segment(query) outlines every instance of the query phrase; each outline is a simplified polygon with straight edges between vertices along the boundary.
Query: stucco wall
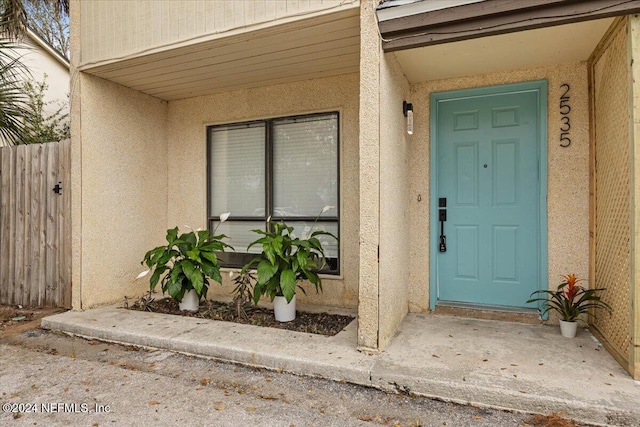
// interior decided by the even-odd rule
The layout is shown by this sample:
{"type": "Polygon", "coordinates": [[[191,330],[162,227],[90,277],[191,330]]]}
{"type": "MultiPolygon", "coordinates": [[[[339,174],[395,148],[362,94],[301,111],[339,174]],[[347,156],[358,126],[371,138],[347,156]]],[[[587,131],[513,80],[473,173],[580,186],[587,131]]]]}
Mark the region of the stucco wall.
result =
{"type": "MultiPolygon", "coordinates": [[[[170,102],[168,108],[167,136],[168,146],[168,214],[165,228],[188,225],[194,228],[207,228],[207,182],[206,125],[230,123],[275,117],[281,117],[326,111],[340,111],[340,159],[341,277],[327,276],[323,279],[323,294],[316,295],[312,286],[305,286],[308,295],[299,294],[297,301],[337,306],[355,307],[357,303],[358,283],[358,214],[359,210],[358,193],[358,75],[351,74],[335,77],[225,93],[170,102]]],[[[228,277],[224,274],[225,286],[211,286],[208,295],[230,295],[233,288],[228,277]]]]}
{"type": "Polygon", "coordinates": [[[555,288],[561,279],[560,275],[574,273],[588,280],[589,239],[589,127],[587,66],[585,61],[530,69],[488,74],[454,79],[424,82],[412,85],[410,97],[413,103],[415,134],[409,141],[410,189],[409,195],[410,211],[409,268],[410,274],[409,307],[412,312],[428,312],[430,287],[429,266],[430,229],[429,224],[429,161],[430,150],[429,119],[430,113],[429,96],[434,92],[546,79],[548,83],[548,255],[549,263],[548,281],[550,287],[555,288]],[[558,107],[561,94],[560,86],[565,83],[571,84],[571,145],[567,148],[560,147],[559,140],[561,117],[558,107]]]}
{"type": "Polygon", "coordinates": [[[373,0],[361,1],[360,70],[360,99],[359,158],[360,206],[359,217],[360,221],[359,252],[360,269],[359,275],[358,324],[358,346],[362,349],[378,349],[379,315],[379,268],[378,263],[380,238],[379,234],[380,194],[380,62],[383,55],[374,17],[376,4],[373,0]]]}
{"type": "Polygon", "coordinates": [[[360,121],[360,249],[360,280],[358,310],[358,347],[366,350],[383,349],[408,311],[407,296],[409,274],[406,265],[408,256],[409,224],[408,196],[409,192],[409,150],[402,104],[410,87],[395,56],[383,54],[374,13],[376,1],[361,2],[360,121]]]}
{"type": "Polygon", "coordinates": [[[409,220],[409,137],[406,132],[406,119],[403,114],[403,104],[409,89],[409,85],[394,55],[384,55],[380,64],[381,91],[380,98],[381,103],[380,122],[380,212],[379,309],[379,347],[383,349],[395,332],[408,310],[408,286],[409,274],[406,265],[409,255],[408,243],[411,227],[409,220]]]}
{"type": "Polygon", "coordinates": [[[74,97],[82,96],[79,107],[80,117],[75,115],[74,120],[80,120],[80,134],[72,134],[72,145],[80,145],[80,151],[72,150],[73,162],[81,164],[81,180],[80,198],[73,200],[72,220],[81,224],[73,229],[79,236],[79,247],[74,245],[74,263],[80,262],[80,276],[73,277],[74,291],[81,291],[81,308],[89,308],[93,306],[122,300],[123,296],[141,295],[148,287],[148,280],[133,281],[143,268],[140,263],[145,252],[158,244],[166,231],[167,154],[165,128],[167,103],[116,84],[88,75],[81,74],[76,77],[80,89],[74,92],[74,97]],[[79,283],[83,289],[76,289],[79,283]]]}

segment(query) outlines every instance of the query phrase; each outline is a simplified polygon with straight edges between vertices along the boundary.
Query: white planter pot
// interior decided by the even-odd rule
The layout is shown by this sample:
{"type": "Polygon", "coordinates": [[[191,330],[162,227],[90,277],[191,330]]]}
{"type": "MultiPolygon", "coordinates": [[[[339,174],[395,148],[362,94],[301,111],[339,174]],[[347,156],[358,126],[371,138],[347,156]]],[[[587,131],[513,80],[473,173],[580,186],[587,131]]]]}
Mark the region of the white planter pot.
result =
{"type": "Polygon", "coordinates": [[[574,338],[576,335],[578,323],[577,321],[566,321],[560,320],[560,328],[561,334],[563,337],[570,338],[574,338]]]}
{"type": "Polygon", "coordinates": [[[276,296],[273,302],[274,310],[275,320],[281,322],[286,322],[293,321],[296,316],[296,295],[294,295],[292,300],[288,304],[284,296],[276,296]]]}
{"type": "Polygon", "coordinates": [[[197,312],[199,309],[199,297],[193,288],[185,293],[182,300],[179,304],[180,311],[184,311],[197,312]]]}

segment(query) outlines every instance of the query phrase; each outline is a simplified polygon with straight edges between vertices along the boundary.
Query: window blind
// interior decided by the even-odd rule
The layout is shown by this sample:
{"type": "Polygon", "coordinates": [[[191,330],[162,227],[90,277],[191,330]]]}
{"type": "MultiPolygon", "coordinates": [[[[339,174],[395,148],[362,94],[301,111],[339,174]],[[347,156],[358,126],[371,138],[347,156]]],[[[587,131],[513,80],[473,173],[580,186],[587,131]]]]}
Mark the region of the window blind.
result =
{"type": "MultiPolygon", "coordinates": [[[[333,114],[327,116],[276,120],[273,125],[273,184],[274,216],[317,216],[325,206],[337,206],[338,198],[338,138],[337,115],[333,114]]],[[[337,216],[336,210],[324,212],[325,216],[337,216]]]]}
{"type": "Polygon", "coordinates": [[[255,123],[241,126],[229,126],[212,128],[210,136],[210,154],[209,165],[211,182],[216,184],[210,186],[210,211],[212,215],[218,215],[225,212],[231,212],[233,216],[264,216],[265,198],[265,123],[255,123]]]}

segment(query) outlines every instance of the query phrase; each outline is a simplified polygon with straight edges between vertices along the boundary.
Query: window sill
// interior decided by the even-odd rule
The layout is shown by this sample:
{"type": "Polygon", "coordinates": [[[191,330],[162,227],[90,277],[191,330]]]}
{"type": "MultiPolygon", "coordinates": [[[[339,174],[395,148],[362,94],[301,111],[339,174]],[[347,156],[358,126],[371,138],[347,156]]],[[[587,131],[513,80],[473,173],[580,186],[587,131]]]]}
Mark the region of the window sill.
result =
{"type": "MultiPolygon", "coordinates": [[[[327,274],[319,274],[319,277],[323,280],[334,280],[338,281],[340,280],[344,280],[344,276],[341,274],[337,275],[327,274]]],[[[221,267],[220,270],[223,277],[229,273],[230,272],[238,273],[241,269],[242,268],[226,267],[221,267]]],[[[251,269],[254,270],[255,272],[255,269],[251,269]]]]}

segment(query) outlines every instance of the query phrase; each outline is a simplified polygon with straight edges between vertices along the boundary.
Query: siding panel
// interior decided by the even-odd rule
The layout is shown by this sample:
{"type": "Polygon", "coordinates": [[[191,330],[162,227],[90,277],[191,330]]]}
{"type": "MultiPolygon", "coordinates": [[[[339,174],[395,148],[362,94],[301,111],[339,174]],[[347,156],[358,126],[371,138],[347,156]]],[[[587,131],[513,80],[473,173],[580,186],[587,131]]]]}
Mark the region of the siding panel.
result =
{"type": "Polygon", "coordinates": [[[84,0],[81,6],[81,65],[113,59],[211,34],[223,33],[231,30],[245,28],[274,21],[303,16],[341,7],[358,4],[358,0],[349,0],[342,2],[331,0],[302,1],[296,0],[185,0],[181,1],[121,0],[99,1],[84,0]]]}

